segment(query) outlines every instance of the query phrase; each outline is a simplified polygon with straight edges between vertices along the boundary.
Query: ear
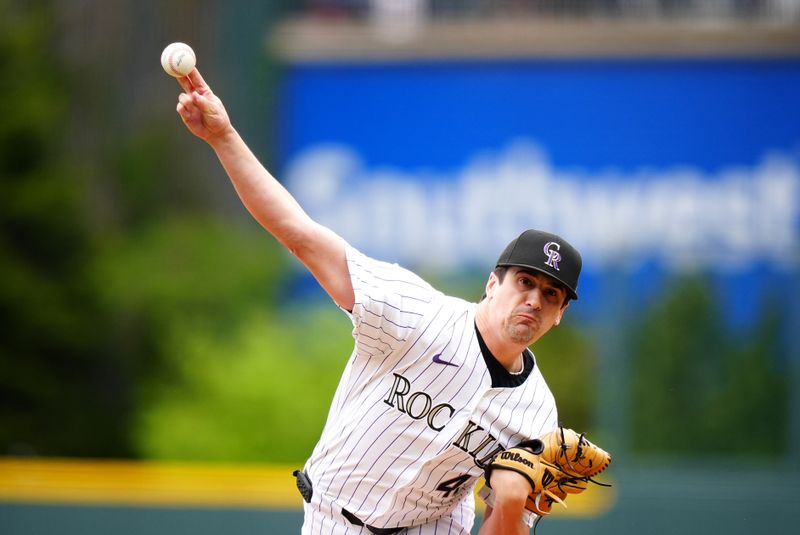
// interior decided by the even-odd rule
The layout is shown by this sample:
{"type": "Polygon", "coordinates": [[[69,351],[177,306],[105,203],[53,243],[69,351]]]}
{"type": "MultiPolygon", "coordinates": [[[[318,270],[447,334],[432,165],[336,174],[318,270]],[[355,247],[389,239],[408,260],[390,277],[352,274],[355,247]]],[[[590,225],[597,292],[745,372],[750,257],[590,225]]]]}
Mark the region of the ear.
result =
{"type": "Polygon", "coordinates": [[[567,301],[560,310],[554,322],[554,325],[558,326],[559,325],[564,314],[569,305],[569,301],[567,301]]]}
{"type": "Polygon", "coordinates": [[[486,297],[490,297],[492,294],[494,289],[499,283],[498,279],[494,272],[490,272],[489,277],[486,283],[485,289],[485,293],[486,297]]]}

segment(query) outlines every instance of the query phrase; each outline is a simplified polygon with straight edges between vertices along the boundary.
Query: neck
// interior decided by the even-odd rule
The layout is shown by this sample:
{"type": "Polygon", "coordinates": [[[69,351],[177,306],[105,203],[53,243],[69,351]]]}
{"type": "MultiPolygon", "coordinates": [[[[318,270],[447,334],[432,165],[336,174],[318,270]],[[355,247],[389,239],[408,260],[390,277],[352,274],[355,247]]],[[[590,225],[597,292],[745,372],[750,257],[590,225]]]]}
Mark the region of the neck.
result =
{"type": "Polygon", "coordinates": [[[499,363],[510,372],[515,373],[519,372],[523,366],[522,354],[527,346],[513,343],[504,339],[499,331],[490,327],[485,309],[480,302],[476,312],[475,320],[478,331],[480,332],[486,346],[491,352],[499,363]]]}

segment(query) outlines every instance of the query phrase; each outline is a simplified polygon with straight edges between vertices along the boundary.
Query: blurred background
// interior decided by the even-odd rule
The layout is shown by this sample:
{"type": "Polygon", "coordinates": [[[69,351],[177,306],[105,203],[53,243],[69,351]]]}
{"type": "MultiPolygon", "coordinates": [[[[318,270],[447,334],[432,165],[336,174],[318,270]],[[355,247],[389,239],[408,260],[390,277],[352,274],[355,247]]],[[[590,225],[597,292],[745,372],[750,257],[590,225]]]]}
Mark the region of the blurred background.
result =
{"type": "Polygon", "coordinates": [[[615,455],[605,480],[615,486],[585,493],[542,523],[538,533],[790,533],[800,520],[800,0],[342,0],[290,1],[0,0],[0,534],[298,533],[303,517],[291,474],[312,451],[352,343],[349,322],[284,251],[249,218],[210,149],[186,132],[175,112],[179,86],[163,72],[157,58],[168,43],[181,40],[195,48],[199,67],[254,151],[314,216],[369,254],[409,266],[445,291],[476,301],[499,250],[525,227],[544,228],[564,235],[584,253],[581,299],[571,305],[563,323],[534,348],[566,425],[585,432],[615,455]]]}

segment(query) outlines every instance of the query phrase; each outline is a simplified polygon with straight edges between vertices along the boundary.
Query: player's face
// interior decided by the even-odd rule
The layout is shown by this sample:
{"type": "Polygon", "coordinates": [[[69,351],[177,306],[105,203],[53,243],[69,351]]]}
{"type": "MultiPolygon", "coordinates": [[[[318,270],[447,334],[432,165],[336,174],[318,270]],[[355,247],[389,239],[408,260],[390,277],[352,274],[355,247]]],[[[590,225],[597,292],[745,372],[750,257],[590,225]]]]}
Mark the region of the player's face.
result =
{"type": "Polygon", "coordinates": [[[510,267],[501,282],[493,272],[487,284],[487,298],[489,302],[490,316],[506,338],[516,344],[530,345],[540,338],[554,325],[558,325],[567,306],[566,301],[567,294],[565,288],[549,276],[537,272],[515,267],[510,267]]]}

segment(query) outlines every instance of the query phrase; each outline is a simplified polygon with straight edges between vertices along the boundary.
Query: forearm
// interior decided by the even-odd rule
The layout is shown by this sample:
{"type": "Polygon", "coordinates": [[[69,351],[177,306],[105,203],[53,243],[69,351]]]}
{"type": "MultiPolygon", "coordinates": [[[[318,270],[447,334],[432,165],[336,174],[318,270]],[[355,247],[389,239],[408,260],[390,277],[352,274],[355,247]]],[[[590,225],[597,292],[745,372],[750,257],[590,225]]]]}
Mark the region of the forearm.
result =
{"type": "Polygon", "coordinates": [[[302,236],[313,228],[314,223],[292,196],[266,169],[259,161],[233,127],[229,127],[225,132],[207,141],[215,152],[245,207],[257,221],[281,243],[295,253],[299,243],[304,242],[302,236]]]}
{"type": "Polygon", "coordinates": [[[531,485],[526,477],[514,471],[502,469],[496,469],[491,471],[491,488],[487,485],[479,493],[488,506],[479,534],[484,535],[528,535],[530,530],[525,517],[525,508],[531,489],[531,485]]]}
{"type": "Polygon", "coordinates": [[[488,508],[479,531],[479,535],[529,535],[530,530],[526,523],[522,520],[522,513],[521,508],[514,507],[510,508],[500,505],[494,508],[488,508]]]}

